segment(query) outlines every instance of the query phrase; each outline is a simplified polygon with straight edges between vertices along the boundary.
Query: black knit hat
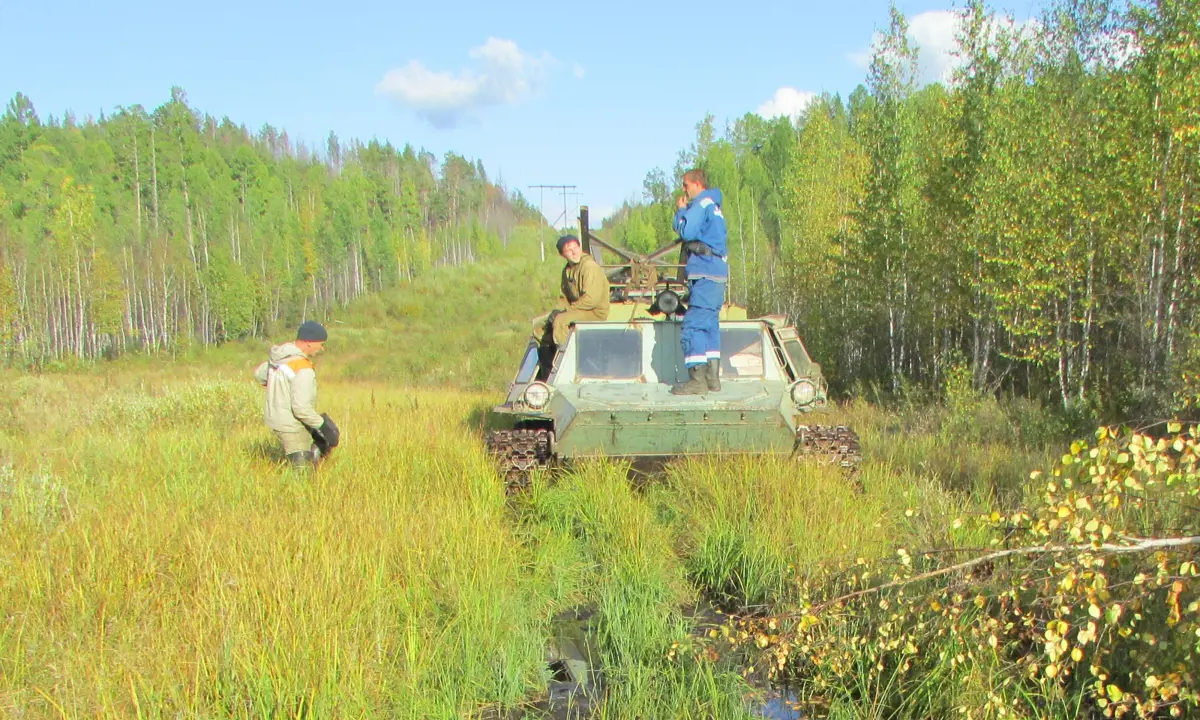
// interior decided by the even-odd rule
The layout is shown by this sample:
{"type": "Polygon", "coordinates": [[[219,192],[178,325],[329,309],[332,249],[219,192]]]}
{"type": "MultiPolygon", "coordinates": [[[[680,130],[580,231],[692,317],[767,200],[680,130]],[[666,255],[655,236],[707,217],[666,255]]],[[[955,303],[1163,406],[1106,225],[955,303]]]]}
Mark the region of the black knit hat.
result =
{"type": "Polygon", "coordinates": [[[557,251],[561,255],[565,246],[570,242],[574,242],[579,243],[579,239],[575,235],[568,234],[560,237],[556,243],[557,251]]]}
{"type": "Polygon", "coordinates": [[[318,342],[324,342],[329,338],[326,330],[319,322],[309,320],[302,323],[298,329],[296,339],[301,341],[318,342]]]}

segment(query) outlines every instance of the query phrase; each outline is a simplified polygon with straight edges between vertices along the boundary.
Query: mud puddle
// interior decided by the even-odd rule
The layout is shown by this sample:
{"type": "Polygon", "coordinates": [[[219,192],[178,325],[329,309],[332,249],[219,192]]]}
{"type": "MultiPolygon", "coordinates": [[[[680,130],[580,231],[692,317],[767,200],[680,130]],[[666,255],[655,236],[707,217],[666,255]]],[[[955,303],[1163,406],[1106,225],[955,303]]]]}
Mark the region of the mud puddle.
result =
{"type": "MultiPolygon", "coordinates": [[[[745,698],[747,709],[753,717],[771,720],[801,720],[806,717],[797,691],[787,686],[768,681],[760,671],[743,676],[754,692],[745,698]]],[[[719,636],[736,625],[738,620],[766,613],[766,607],[748,607],[733,611],[702,599],[697,605],[684,609],[684,614],[692,626],[691,635],[696,638],[712,638],[714,632],[719,636]]],[[[747,652],[749,644],[743,641],[740,646],[724,648],[724,654],[718,659],[734,668],[743,669],[751,667],[753,660],[747,652]]]]}
{"type": "Polygon", "coordinates": [[[757,708],[752,708],[752,712],[758,717],[768,720],[802,720],[805,716],[802,711],[797,695],[793,692],[785,689],[769,690],[757,708]]]}
{"type": "Polygon", "coordinates": [[[549,677],[545,691],[517,707],[502,711],[494,707],[485,709],[479,717],[483,720],[579,720],[592,717],[603,701],[605,684],[598,644],[595,612],[594,608],[574,608],[558,615],[553,620],[546,648],[546,665],[549,677]]]}
{"type": "Polygon", "coordinates": [[[595,611],[591,608],[578,608],[558,615],[552,625],[552,635],[547,646],[547,661],[551,676],[544,708],[545,717],[564,720],[589,717],[601,702],[605,688],[595,622],[595,611]]]}
{"type": "MultiPolygon", "coordinates": [[[[489,707],[479,717],[484,720],[584,720],[593,716],[603,703],[607,687],[599,645],[599,620],[593,607],[579,607],[562,613],[554,618],[546,648],[546,664],[548,675],[546,690],[517,707],[504,711],[489,707]]],[[[802,720],[805,716],[801,710],[797,694],[789,689],[772,684],[754,674],[746,679],[754,691],[745,698],[745,706],[753,717],[768,720],[802,720]]],[[[711,605],[703,604],[683,609],[684,616],[692,625],[692,635],[699,637],[730,624],[740,616],[724,612],[711,605]]],[[[720,659],[732,668],[745,667],[749,660],[743,653],[733,652],[720,659]]]]}

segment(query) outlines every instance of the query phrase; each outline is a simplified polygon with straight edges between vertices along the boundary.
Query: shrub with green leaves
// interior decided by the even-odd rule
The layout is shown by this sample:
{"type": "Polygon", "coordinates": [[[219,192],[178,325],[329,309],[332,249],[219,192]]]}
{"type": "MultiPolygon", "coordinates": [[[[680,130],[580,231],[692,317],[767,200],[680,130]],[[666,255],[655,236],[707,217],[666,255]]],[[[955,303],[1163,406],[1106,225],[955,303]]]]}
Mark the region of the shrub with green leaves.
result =
{"type": "Polygon", "coordinates": [[[1162,437],[1101,427],[1094,442],[1076,441],[1048,473],[1034,472],[1030,480],[1045,486],[1026,508],[955,519],[943,547],[914,550],[899,547],[893,562],[873,563],[862,559],[850,570],[831,568],[808,583],[806,600],[795,613],[741,621],[730,635],[759,649],[759,665],[772,676],[797,679],[813,701],[853,704],[863,715],[938,716],[955,709],[969,717],[1071,717],[1093,712],[1109,717],[1179,717],[1200,712],[1200,473],[1200,428],[1171,425],[1162,437]]]}

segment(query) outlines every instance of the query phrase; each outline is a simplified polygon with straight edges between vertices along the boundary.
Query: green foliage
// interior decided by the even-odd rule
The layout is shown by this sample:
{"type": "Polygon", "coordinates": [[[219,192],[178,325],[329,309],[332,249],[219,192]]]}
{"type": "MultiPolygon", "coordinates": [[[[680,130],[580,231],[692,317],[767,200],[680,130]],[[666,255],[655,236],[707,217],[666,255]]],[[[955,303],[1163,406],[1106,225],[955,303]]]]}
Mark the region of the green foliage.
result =
{"type": "MultiPolygon", "coordinates": [[[[802,679],[809,710],[849,716],[943,717],[961,705],[977,713],[993,690],[1008,702],[1069,714],[1080,696],[1014,680],[1011,657],[993,667],[986,636],[941,632],[952,621],[985,623],[975,593],[1001,594],[1000,573],[1018,570],[1017,558],[987,577],[949,576],[886,591],[887,613],[870,597],[818,613],[820,625],[801,643],[795,621],[830,597],[950,565],[963,551],[1035,526],[1010,521],[1015,513],[1056,519],[1061,497],[1040,516],[1044,481],[1002,498],[1002,526],[993,525],[988,485],[1027,477],[1041,452],[998,443],[990,433],[951,438],[940,431],[947,411],[915,404],[900,415],[858,402],[825,420],[859,427],[867,457],[857,494],[839,470],[768,458],[694,458],[673,463],[649,482],[631,481],[625,463],[595,460],[535,478],[528,494],[508,498],[480,443],[481,412],[497,401],[505,375],[485,394],[412,388],[428,376],[466,387],[498,370],[463,375],[442,329],[447,306],[469,317],[485,312],[485,285],[511,293],[514,311],[551,296],[558,263],[546,263],[540,283],[530,283],[528,263],[485,263],[435,270],[406,288],[357,299],[331,327],[330,352],[318,359],[322,408],[338,419],[345,443],[313,477],[281,472],[279,450],[261,423],[261,391],[248,377],[265,349],[258,340],[197,349],[175,361],[133,353],[90,371],[0,375],[0,601],[22,623],[0,627],[0,691],[30,717],[82,714],[101,706],[114,715],[241,717],[247,713],[451,718],[520,707],[545,693],[545,642],[564,611],[590,609],[608,689],[599,717],[747,717],[753,692],[773,672],[802,679]],[[762,614],[702,641],[693,613],[709,601],[762,614]],[[449,367],[402,379],[392,369],[429,350],[449,367]],[[917,589],[947,608],[967,582],[961,613],[945,616],[915,600],[917,589]],[[907,547],[913,568],[887,562],[907,547]],[[879,628],[903,643],[881,646],[879,628]],[[911,606],[926,614],[888,620],[911,606]],[[55,684],[64,668],[78,682],[55,684]]],[[[483,317],[464,341],[510,371],[522,349],[483,317]]],[[[1168,506],[1140,509],[1110,526],[1140,536],[1167,530],[1191,516],[1168,506]]],[[[948,392],[962,412],[985,403],[961,369],[949,373],[948,392]]],[[[1128,689],[1108,662],[1109,683],[1128,689]]],[[[1092,477],[1082,462],[1072,478],[1092,477]]],[[[1037,572],[1058,572],[1043,560],[1037,572]]]]}
{"type": "Polygon", "coordinates": [[[950,444],[968,439],[980,442],[1013,445],[1019,443],[1018,426],[1012,423],[999,404],[976,389],[973,383],[973,370],[964,362],[958,362],[951,365],[943,374],[943,397],[944,415],[940,429],[941,438],[950,444]]]}
{"type": "Polygon", "coordinates": [[[324,158],[268,125],[257,134],[191,108],[182,89],[173,88],[170,100],[149,113],[139,106],[121,109],[106,119],[41,123],[28,99],[18,94],[0,118],[0,156],[6,159],[0,178],[0,300],[0,357],[44,366],[68,354],[82,360],[137,349],[155,350],[192,343],[210,344],[262,334],[273,326],[324,316],[360,296],[408,282],[437,265],[461,265],[479,258],[509,254],[509,242],[520,225],[542,226],[540,218],[519,195],[489,181],[480,165],[449,152],[440,166],[430,154],[379,142],[341,144],[333,137],[324,158]]]}
{"type": "MultiPolygon", "coordinates": [[[[1200,494],[1200,429],[1172,424],[1160,438],[1101,427],[1094,443],[1076,442],[1047,475],[1036,471],[1031,478],[1042,490],[1023,507],[957,518],[950,524],[942,546],[918,551],[899,547],[892,562],[859,561],[808,578],[796,613],[741,621],[725,636],[753,644],[769,674],[799,680],[814,701],[852,704],[858,715],[941,716],[958,711],[969,717],[1039,717],[1097,712],[1107,717],[1191,716],[1200,706],[1195,670],[1200,649],[1194,638],[1200,630],[1200,529],[1195,515],[1200,494]]],[[[925,508],[906,513],[910,516],[931,512],[925,508]]]]}
{"type": "MultiPolygon", "coordinates": [[[[1200,206],[1193,201],[1200,151],[1196,83],[1200,43],[1194,30],[1200,7],[1194,0],[1132,4],[1062,1],[1051,6],[1037,24],[1015,24],[979,0],[962,7],[959,37],[962,63],[950,84],[917,84],[914,45],[904,17],[894,10],[874,50],[868,80],[847,98],[818,97],[796,123],[752,117],[736,120],[721,137],[707,118],[679,162],[704,166],[724,193],[731,252],[731,298],[758,311],[784,312],[795,323],[838,391],[874,386],[892,395],[941,388],[943,371],[961,360],[969,365],[971,387],[988,394],[1004,393],[1058,406],[1066,416],[1145,420],[1165,417],[1181,387],[1179,356],[1187,351],[1200,301],[1195,239],[1200,231],[1200,206]]],[[[614,218],[612,235],[631,238],[669,231],[670,185],[664,172],[648,175],[646,204],[626,207],[614,218]]]]}
{"type": "Polygon", "coordinates": [[[532,319],[552,306],[557,296],[562,261],[555,256],[542,265],[508,259],[482,261],[464,268],[437,268],[401,288],[357,300],[333,318],[330,341],[348,349],[331,372],[347,379],[379,379],[411,385],[442,386],[487,390],[502,388],[512,378],[530,337],[532,319]]]}

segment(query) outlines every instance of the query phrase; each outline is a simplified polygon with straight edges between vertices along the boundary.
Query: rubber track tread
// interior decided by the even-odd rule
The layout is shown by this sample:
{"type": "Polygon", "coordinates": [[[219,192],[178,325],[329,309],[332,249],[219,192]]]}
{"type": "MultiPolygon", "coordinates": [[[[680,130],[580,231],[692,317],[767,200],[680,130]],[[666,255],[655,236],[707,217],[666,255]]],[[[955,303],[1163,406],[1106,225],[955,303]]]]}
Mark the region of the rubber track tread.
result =
{"type": "Polygon", "coordinates": [[[530,473],[533,469],[549,467],[552,458],[551,451],[553,432],[546,429],[491,430],[486,436],[487,451],[497,460],[500,472],[505,475],[506,489],[509,493],[523,489],[528,486],[530,473]]]}
{"type": "Polygon", "coordinates": [[[845,426],[802,425],[797,428],[794,454],[798,459],[814,461],[822,465],[836,465],[845,469],[853,482],[857,485],[862,456],[859,437],[855,431],[845,426]]]}

